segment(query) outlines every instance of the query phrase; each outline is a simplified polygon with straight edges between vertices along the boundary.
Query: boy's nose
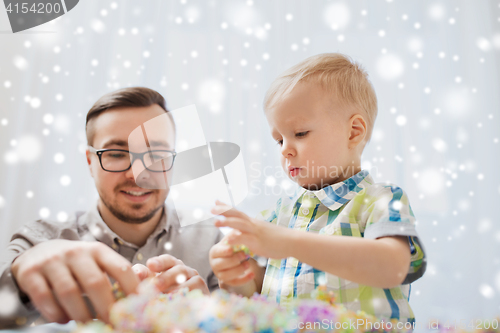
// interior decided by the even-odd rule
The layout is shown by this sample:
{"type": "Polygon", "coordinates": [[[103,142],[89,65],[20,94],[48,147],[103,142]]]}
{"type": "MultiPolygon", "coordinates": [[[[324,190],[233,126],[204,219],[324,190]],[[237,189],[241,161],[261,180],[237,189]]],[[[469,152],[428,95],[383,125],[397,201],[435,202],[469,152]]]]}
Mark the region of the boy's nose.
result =
{"type": "Polygon", "coordinates": [[[284,157],[293,156],[297,155],[295,149],[288,144],[284,142],[281,149],[281,152],[284,157]]]}

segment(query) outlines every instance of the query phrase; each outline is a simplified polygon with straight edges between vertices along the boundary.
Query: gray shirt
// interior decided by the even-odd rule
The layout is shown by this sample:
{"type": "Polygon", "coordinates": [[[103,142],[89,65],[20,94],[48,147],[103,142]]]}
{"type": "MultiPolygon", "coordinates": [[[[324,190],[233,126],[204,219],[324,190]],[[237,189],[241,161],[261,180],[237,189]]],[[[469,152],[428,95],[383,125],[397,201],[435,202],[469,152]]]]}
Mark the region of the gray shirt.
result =
{"type": "Polygon", "coordinates": [[[208,258],[208,253],[211,247],[222,239],[223,235],[213,224],[213,219],[208,219],[199,223],[181,228],[180,221],[189,211],[176,211],[171,204],[165,204],[163,214],[156,228],[142,247],[126,242],[110,229],[102,219],[96,206],[86,212],[78,212],[67,221],[63,223],[51,221],[39,220],[27,224],[14,234],[5,254],[0,260],[0,303],[7,301],[8,307],[2,306],[0,313],[0,329],[11,327],[19,327],[30,323],[40,316],[38,312],[31,304],[27,298],[23,296],[11,275],[10,268],[13,260],[25,251],[39,243],[49,240],[58,239],[85,241],[98,241],[106,244],[134,264],[138,263],[145,264],[149,258],[163,254],[169,254],[183,261],[185,265],[194,268],[207,283],[208,287],[211,291],[218,288],[218,281],[211,269],[208,258]]]}

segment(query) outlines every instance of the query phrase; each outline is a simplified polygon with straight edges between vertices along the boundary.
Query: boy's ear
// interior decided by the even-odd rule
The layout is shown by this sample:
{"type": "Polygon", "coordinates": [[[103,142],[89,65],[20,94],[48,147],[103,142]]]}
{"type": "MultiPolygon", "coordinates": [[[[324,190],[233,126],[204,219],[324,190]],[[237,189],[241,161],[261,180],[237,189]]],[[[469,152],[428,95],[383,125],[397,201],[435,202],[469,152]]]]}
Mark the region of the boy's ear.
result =
{"type": "Polygon", "coordinates": [[[352,149],[358,146],[362,142],[363,142],[367,134],[367,125],[365,120],[361,114],[355,114],[350,118],[349,123],[350,127],[349,128],[349,139],[348,148],[352,149]]]}

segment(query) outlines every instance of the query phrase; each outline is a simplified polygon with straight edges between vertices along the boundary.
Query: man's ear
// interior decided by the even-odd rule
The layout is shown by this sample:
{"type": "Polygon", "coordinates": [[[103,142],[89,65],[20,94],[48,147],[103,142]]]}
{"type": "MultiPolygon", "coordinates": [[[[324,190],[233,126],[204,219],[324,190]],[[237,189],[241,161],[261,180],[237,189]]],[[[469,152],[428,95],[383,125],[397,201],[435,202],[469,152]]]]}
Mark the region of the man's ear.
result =
{"type": "Polygon", "coordinates": [[[86,151],[86,157],[90,173],[93,178],[92,167],[92,161],[90,157],[91,157],[91,154],[89,150],[87,148],[86,151]]]}
{"type": "Polygon", "coordinates": [[[365,120],[361,114],[355,114],[350,118],[349,123],[349,141],[348,146],[350,150],[356,147],[365,140],[367,133],[367,125],[365,120]]]}

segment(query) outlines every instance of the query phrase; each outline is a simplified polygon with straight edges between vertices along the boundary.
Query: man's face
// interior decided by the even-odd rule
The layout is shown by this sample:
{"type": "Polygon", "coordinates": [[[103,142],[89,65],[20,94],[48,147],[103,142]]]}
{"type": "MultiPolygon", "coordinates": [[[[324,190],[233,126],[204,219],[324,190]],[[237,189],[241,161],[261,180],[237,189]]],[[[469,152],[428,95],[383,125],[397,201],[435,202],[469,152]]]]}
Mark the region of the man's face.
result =
{"type": "MultiPolygon", "coordinates": [[[[150,220],[158,210],[162,208],[167,197],[169,189],[150,189],[154,188],[162,188],[157,186],[150,186],[146,189],[137,186],[133,170],[139,170],[143,170],[142,162],[138,159],[134,161],[133,167],[126,171],[118,172],[109,172],[102,169],[97,155],[87,152],[87,158],[91,174],[94,179],[101,203],[117,218],[127,223],[142,223],[150,220]]],[[[132,131],[149,120],[158,116],[165,115],[165,111],[157,104],[139,108],[133,107],[107,110],[94,119],[93,128],[94,137],[92,144],[95,149],[118,149],[129,150],[129,136],[132,131]]],[[[147,133],[148,137],[152,142],[154,137],[155,146],[151,146],[151,149],[174,150],[174,143],[175,137],[173,125],[169,120],[162,132],[147,133]]],[[[139,184],[155,184],[155,178],[170,177],[171,170],[165,173],[153,173],[146,170],[141,173],[139,184]]],[[[136,151],[131,147],[130,152],[141,153],[144,151],[136,151]]]]}

